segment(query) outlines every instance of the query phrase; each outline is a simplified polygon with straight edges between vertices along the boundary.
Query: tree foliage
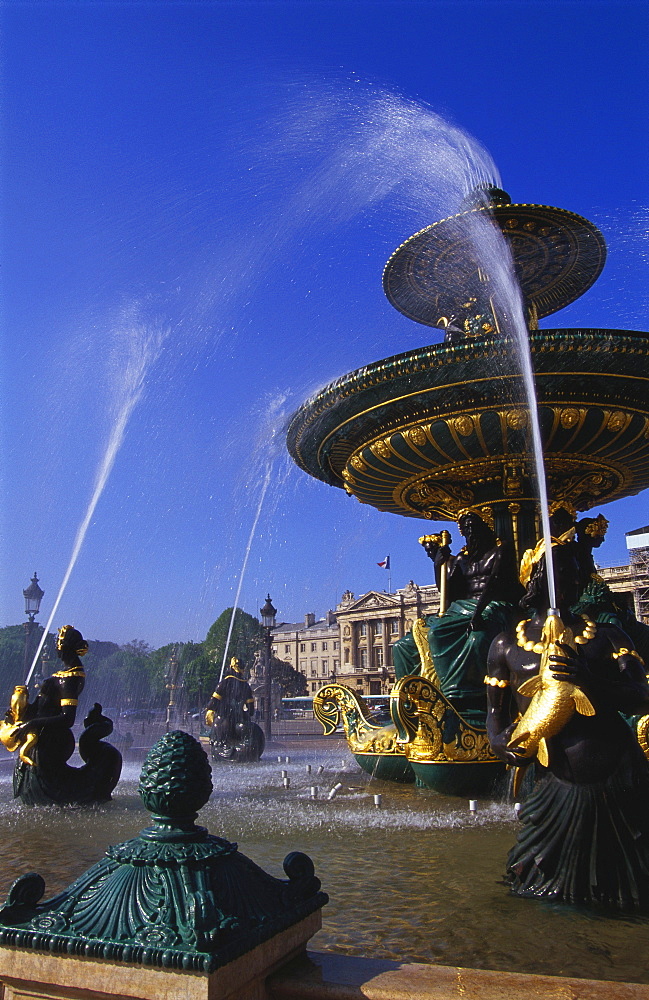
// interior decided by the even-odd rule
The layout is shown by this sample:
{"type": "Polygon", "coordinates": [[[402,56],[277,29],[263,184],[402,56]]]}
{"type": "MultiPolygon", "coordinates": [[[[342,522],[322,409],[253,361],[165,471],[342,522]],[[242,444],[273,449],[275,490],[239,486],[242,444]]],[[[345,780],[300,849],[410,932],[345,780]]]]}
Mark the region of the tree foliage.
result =
{"type": "MultiPolygon", "coordinates": [[[[263,628],[261,624],[256,618],[238,608],[235,614],[233,627],[227,654],[228,662],[231,656],[238,657],[246,669],[251,667],[256,653],[263,641],[263,628]]],[[[217,619],[209,629],[204,644],[204,651],[214,666],[220,671],[224,654],[226,641],[233,609],[228,607],[217,619]]]]}
{"type": "MultiPolygon", "coordinates": [[[[15,685],[24,683],[25,677],[25,623],[0,628],[0,716],[4,713],[1,704],[4,698],[9,704],[9,699],[15,685]]],[[[52,661],[59,662],[56,658],[56,637],[53,633],[49,633],[44,646],[43,653],[52,661]]],[[[43,633],[43,627],[35,622],[32,635],[31,656],[34,653],[43,633]]]]}
{"type": "Polygon", "coordinates": [[[306,678],[300,671],[295,669],[289,662],[281,660],[274,656],[271,659],[271,677],[278,682],[281,688],[282,697],[298,697],[308,694],[308,686],[306,678]]]}

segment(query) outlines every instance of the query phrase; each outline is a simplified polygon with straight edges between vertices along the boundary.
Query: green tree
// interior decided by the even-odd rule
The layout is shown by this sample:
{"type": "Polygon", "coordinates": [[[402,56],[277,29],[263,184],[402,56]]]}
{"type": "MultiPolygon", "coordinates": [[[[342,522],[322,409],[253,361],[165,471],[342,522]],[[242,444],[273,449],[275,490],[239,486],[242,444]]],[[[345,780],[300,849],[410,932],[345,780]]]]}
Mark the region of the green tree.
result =
{"type": "Polygon", "coordinates": [[[166,687],[166,676],[170,659],[175,654],[178,663],[177,684],[179,689],[178,696],[187,710],[201,709],[209,700],[212,689],[214,669],[213,665],[205,653],[203,643],[188,642],[167,644],[150,655],[154,670],[154,690],[166,706],[168,702],[168,691],[166,687]]]}
{"type": "MultiPolygon", "coordinates": [[[[264,632],[261,623],[254,617],[238,608],[235,615],[233,627],[227,654],[227,661],[233,656],[239,657],[244,667],[251,668],[255,654],[262,644],[264,632]]],[[[210,628],[203,645],[205,653],[215,669],[212,684],[217,682],[225,650],[226,641],[233,609],[228,607],[217,619],[210,628]]]]}
{"type": "Polygon", "coordinates": [[[155,673],[152,658],[153,649],[143,640],[133,640],[121,646],[111,643],[91,643],[84,665],[87,669],[86,691],[93,701],[99,701],[111,715],[126,709],[145,707],[152,707],[152,695],[155,689],[155,673]],[[90,659],[94,649],[94,657],[90,659]]]}
{"type": "Polygon", "coordinates": [[[306,677],[298,670],[295,669],[289,662],[281,660],[274,656],[271,656],[271,677],[279,683],[281,688],[282,697],[298,697],[308,694],[308,686],[306,677]]]}
{"type": "MultiPolygon", "coordinates": [[[[0,717],[4,711],[1,706],[4,698],[8,702],[15,685],[24,683],[25,677],[25,624],[18,624],[0,628],[0,717]]],[[[58,663],[55,647],[56,637],[53,633],[49,633],[44,645],[43,654],[49,657],[50,663],[58,663]]],[[[43,626],[37,623],[33,631],[31,652],[34,653],[43,633],[43,626]]],[[[57,669],[51,665],[50,669],[57,669]]]]}

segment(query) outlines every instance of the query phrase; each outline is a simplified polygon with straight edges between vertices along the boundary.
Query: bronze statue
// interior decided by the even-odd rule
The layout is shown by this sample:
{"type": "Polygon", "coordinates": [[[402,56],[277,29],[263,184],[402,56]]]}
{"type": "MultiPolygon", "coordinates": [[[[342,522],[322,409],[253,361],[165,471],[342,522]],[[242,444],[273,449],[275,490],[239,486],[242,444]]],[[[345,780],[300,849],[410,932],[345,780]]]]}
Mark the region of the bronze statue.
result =
{"type": "Polygon", "coordinates": [[[534,559],[526,561],[524,607],[529,616],[497,637],[491,646],[485,680],[488,696],[487,729],[493,753],[518,769],[537,759],[537,783],[521,810],[522,829],[507,861],[507,878],[514,893],[572,903],[602,904],[619,908],[648,910],[649,904],[649,764],[623,715],[649,713],[649,691],[644,664],[624,631],[614,624],[597,623],[572,611],[580,592],[580,569],[575,542],[555,542],[553,546],[558,609],[549,609],[545,555],[542,546],[537,546],[534,559]]]}
{"type": "Polygon", "coordinates": [[[205,713],[206,724],[211,728],[210,740],[214,757],[232,761],[243,762],[258,760],[263,752],[265,741],[263,731],[253,722],[254,710],[254,699],[251,687],[244,678],[240,661],[236,657],[232,657],[226,674],[216,687],[205,713]]]}
{"type": "MultiPolygon", "coordinates": [[[[483,681],[490,642],[499,632],[508,627],[521,591],[508,547],[497,538],[491,526],[476,511],[460,511],[458,526],[467,543],[455,557],[443,537],[425,535],[421,542],[435,566],[436,582],[442,596],[440,615],[427,617],[428,643],[440,689],[466,721],[477,726],[484,725],[486,704],[483,681]]],[[[412,635],[408,634],[394,645],[394,662],[397,679],[420,672],[420,658],[412,635]]]]}
{"type": "Polygon", "coordinates": [[[58,632],[57,651],[64,667],[44,681],[34,702],[29,703],[27,688],[22,685],[16,686],[4,722],[0,727],[0,741],[10,750],[19,752],[14,771],[14,796],[29,805],[82,804],[108,801],[121,773],[122,759],[118,749],[102,741],[113,729],[112,721],[102,715],[101,706],[96,703],[84,721],[84,730],[79,739],[79,752],[85,763],[80,767],[70,766],[67,762],[75,749],[75,740],[72,732],[80,696],[85,684],[85,674],[80,657],[88,651],[88,645],[79,631],[67,625],[58,632]]]}

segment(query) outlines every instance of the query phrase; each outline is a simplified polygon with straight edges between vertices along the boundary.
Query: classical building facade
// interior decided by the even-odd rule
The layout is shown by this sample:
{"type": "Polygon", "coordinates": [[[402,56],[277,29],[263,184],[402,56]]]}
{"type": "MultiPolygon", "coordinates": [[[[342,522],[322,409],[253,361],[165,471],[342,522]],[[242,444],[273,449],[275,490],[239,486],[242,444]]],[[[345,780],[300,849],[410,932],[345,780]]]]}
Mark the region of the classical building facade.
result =
{"type": "Polygon", "coordinates": [[[335,613],[330,610],[324,619],[316,619],[315,613],[307,613],[302,623],[282,623],[276,626],[272,635],[272,651],[275,656],[289,663],[307,678],[309,694],[315,693],[324,683],[328,683],[339,672],[340,654],[340,632],[335,613]]]}
{"type": "Polygon", "coordinates": [[[348,685],[364,695],[388,694],[395,680],[392,654],[394,643],[408,631],[416,618],[438,612],[439,594],[435,586],[421,587],[411,581],[406,587],[391,593],[372,591],[357,597],[350,591],[346,591],[334,612],[330,610],[325,618],[316,620],[315,614],[307,614],[303,623],[279,623],[273,633],[273,653],[306,675],[310,696],[327,683],[340,682],[348,685]]]}

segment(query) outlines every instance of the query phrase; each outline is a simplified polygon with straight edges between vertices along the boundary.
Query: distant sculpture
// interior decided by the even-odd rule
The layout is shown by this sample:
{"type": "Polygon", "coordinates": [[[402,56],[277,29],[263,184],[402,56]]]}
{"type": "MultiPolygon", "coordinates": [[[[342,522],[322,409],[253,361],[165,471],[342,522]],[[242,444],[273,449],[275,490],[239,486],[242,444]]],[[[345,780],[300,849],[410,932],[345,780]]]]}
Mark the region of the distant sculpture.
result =
{"type": "MultiPolygon", "coordinates": [[[[474,511],[462,511],[458,518],[458,526],[467,543],[457,556],[450,555],[448,531],[439,536],[424,536],[420,541],[435,566],[436,581],[441,597],[441,614],[425,618],[426,639],[439,688],[465,720],[474,725],[485,725],[486,702],[483,682],[491,640],[509,625],[521,592],[512,558],[506,545],[500,542],[490,525],[474,511]]],[[[396,679],[421,672],[421,653],[414,635],[408,633],[393,646],[396,679]]]]}
{"type": "Polygon", "coordinates": [[[558,611],[549,615],[545,554],[539,546],[526,574],[526,593],[521,605],[531,614],[514,628],[500,634],[491,645],[486,682],[489,705],[487,729],[493,752],[505,762],[518,768],[539,760],[539,779],[521,811],[522,829],[507,862],[507,878],[514,893],[572,903],[602,904],[623,909],[649,909],[649,764],[621,713],[632,715],[649,713],[649,693],[644,664],[625,632],[615,625],[597,623],[572,611],[580,590],[580,568],[574,542],[553,544],[558,611]]]}
{"type": "Polygon", "coordinates": [[[57,651],[64,667],[44,681],[34,702],[28,701],[28,689],[22,685],[16,686],[4,722],[0,726],[0,741],[11,751],[19,751],[13,775],[14,795],[27,805],[82,804],[109,801],[121,774],[122,758],[118,750],[102,740],[112,732],[113,722],[102,714],[101,705],[96,703],[84,721],[85,728],[79,739],[78,750],[85,763],[80,767],[70,766],[67,762],[76,747],[71,728],[75,721],[79,697],[85,685],[85,675],[80,657],[88,651],[88,645],[79,631],[66,625],[58,632],[57,651]]]}
{"type": "Polygon", "coordinates": [[[251,687],[243,676],[240,662],[236,657],[232,657],[226,674],[216,687],[205,713],[206,724],[211,728],[210,740],[214,757],[232,761],[243,762],[258,760],[263,752],[265,741],[263,730],[253,722],[254,706],[254,699],[251,687]]]}

